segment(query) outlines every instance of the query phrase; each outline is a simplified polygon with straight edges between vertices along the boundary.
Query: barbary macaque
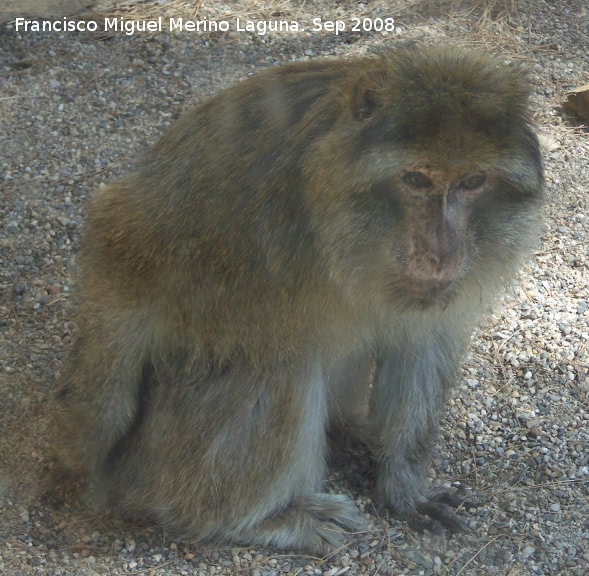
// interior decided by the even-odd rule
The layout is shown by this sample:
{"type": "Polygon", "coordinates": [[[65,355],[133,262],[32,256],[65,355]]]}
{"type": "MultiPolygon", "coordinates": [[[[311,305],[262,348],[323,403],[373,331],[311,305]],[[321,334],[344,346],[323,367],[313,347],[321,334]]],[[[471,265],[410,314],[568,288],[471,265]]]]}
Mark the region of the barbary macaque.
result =
{"type": "Polygon", "coordinates": [[[462,523],[448,505],[453,499],[427,492],[427,472],[441,414],[474,327],[533,246],[539,232],[543,176],[540,153],[528,110],[528,80],[522,65],[507,65],[478,50],[403,45],[362,58],[317,60],[273,68],[220,93],[183,116],[147,154],[137,170],[93,196],[79,262],[79,336],[53,402],[52,447],[61,469],[87,477],[123,515],[145,516],[198,540],[324,552],[362,524],[355,504],[345,496],[328,493],[323,486],[327,431],[334,425],[363,431],[376,465],[375,501],[417,529],[458,529],[462,523]]]}

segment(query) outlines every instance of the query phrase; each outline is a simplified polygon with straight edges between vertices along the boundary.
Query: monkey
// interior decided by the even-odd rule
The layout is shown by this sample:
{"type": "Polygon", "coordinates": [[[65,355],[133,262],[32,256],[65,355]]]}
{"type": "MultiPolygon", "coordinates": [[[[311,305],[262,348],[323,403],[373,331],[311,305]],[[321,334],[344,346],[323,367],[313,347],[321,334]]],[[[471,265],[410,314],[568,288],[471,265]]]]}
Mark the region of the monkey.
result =
{"type": "Polygon", "coordinates": [[[361,528],[363,519],[351,498],[325,490],[324,483],[328,431],[335,427],[359,431],[369,446],[375,469],[374,502],[415,529],[459,531],[462,524],[451,496],[428,491],[427,477],[439,422],[474,328],[535,246],[540,229],[543,200],[543,166],[529,108],[528,75],[522,64],[506,64],[486,52],[451,46],[400,45],[363,56],[292,63],[263,71],[199,104],[165,132],[128,176],[96,192],[91,201],[78,260],[78,337],[52,400],[51,448],[60,469],[89,481],[121,515],[145,517],[203,542],[267,546],[321,553],[344,542],[347,534],[361,528]]]}

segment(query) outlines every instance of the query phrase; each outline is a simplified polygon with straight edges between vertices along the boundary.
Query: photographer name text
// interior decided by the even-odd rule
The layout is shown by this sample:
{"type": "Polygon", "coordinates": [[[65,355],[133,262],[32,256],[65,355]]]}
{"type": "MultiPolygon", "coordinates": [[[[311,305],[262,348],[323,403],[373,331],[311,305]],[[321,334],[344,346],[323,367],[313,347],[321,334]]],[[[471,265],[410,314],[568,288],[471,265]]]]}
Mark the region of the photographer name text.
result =
{"type": "MultiPolygon", "coordinates": [[[[209,20],[205,18],[198,20],[159,17],[151,20],[132,20],[121,17],[106,18],[102,21],[90,20],[76,20],[65,17],[61,20],[30,20],[23,18],[16,18],[14,23],[16,32],[112,32],[133,35],[137,33],[150,33],[167,31],[174,32],[245,32],[264,35],[270,32],[303,32],[306,28],[297,21],[279,20],[246,20],[239,18],[228,20],[209,20]]],[[[394,19],[390,17],[376,18],[352,18],[348,21],[340,20],[325,20],[321,18],[312,18],[309,30],[313,32],[330,32],[337,35],[347,32],[381,32],[385,33],[394,31],[394,19]]]]}

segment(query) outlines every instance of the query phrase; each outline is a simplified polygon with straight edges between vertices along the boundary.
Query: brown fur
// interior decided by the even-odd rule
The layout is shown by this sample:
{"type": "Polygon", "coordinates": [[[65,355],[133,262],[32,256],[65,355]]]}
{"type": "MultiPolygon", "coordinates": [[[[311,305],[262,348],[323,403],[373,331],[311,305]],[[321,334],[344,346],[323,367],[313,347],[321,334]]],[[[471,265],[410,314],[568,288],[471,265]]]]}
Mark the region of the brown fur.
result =
{"type": "Polygon", "coordinates": [[[446,397],[474,325],[533,244],[539,224],[543,172],[536,140],[529,123],[525,72],[517,65],[503,66],[483,52],[404,46],[365,58],[308,62],[272,69],[223,92],[186,114],[152,149],[135,172],[93,197],[80,258],[79,338],[54,401],[53,449],[63,469],[91,477],[123,513],[144,514],[200,539],[321,551],[341,540],[338,530],[359,526],[353,502],[322,491],[327,426],[332,423],[363,427],[377,462],[376,499],[417,528],[460,527],[441,500],[423,493],[429,455],[446,397]],[[375,361],[372,391],[366,385],[375,361]]]}

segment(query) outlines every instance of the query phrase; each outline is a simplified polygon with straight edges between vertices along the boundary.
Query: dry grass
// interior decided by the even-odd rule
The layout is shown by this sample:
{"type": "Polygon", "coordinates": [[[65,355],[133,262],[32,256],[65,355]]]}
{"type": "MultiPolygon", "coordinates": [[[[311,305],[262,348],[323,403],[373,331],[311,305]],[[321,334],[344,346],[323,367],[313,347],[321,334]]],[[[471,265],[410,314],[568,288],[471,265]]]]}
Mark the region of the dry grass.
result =
{"type": "MultiPolygon", "coordinates": [[[[453,37],[472,44],[481,45],[489,49],[499,49],[516,57],[523,56],[532,48],[550,49],[550,45],[543,45],[534,32],[533,14],[522,13],[514,0],[383,0],[366,4],[354,4],[354,10],[359,17],[367,16],[379,9],[379,15],[394,16],[399,22],[417,17],[423,22],[424,17],[435,18],[437,27],[453,37]]],[[[305,0],[245,0],[221,2],[207,0],[170,0],[160,3],[153,0],[100,0],[95,11],[91,16],[110,17],[122,17],[128,19],[155,19],[163,13],[168,17],[191,19],[227,19],[236,17],[254,19],[288,18],[304,20],[315,15],[317,7],[305,0]]]]}
{"type": "MultiPolygon", "coordinates": [[[[214,2],[202,0],[169,0],[160,4],[154,0],[125,0],[121,1],[103,0],[97,4],[96,14],[102,17],[122,17],[128,19],[155,19],[164,12],[166,17],[196,20],[203,17],[221,19],[226,19],[234,17],[249,18],[275,18],[289,16],[296,17],[296,5],[288,0],[255,1],[247,0],[228,2],[214,2]]],[[[295,4],[304,7],[305,2],[295,4]]]]}

